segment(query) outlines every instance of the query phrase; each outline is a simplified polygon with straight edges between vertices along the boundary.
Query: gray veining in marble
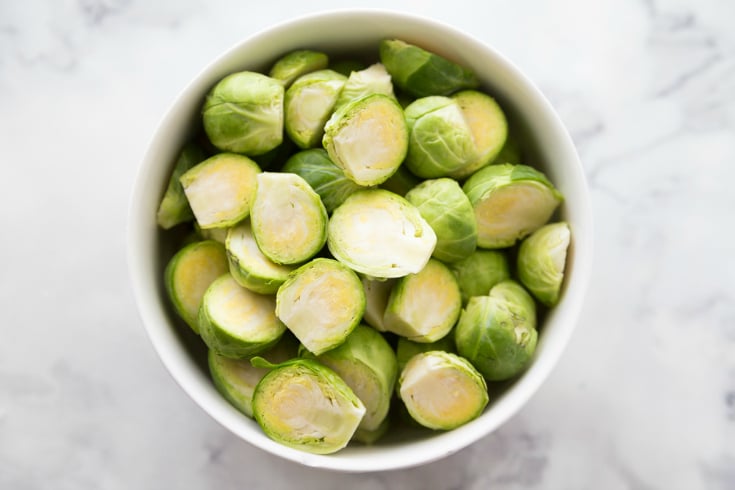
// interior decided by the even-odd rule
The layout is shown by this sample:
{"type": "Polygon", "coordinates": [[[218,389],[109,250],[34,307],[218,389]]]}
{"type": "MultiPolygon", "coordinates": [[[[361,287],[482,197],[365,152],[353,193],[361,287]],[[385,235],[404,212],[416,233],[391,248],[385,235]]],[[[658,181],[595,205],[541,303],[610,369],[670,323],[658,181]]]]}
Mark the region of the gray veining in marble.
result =
{"type": "Polygon", "coordinates": [[[35,0],[0,3],[0,296],[0,488],[4,490],[210,488],[401,489],[735,489],[735,77],[735,2],[728,0],[548,0],[468,2],[372,1],[352,4],[416,12],[447,22],[498,48],[534,79],[561,115],[576,142],[591,186],[596,223],[595,271],[580,323],[561,363],[527,406],[499,431],[463,451],[428,466],[389,473],[342,475],[309,469],[275,458],[238,440],[210,419],[171,381],[146,338],[130,293],[124,255],[126,207],[137,166],[159,118],[183,86],[210,60],[242,37],[298,14],[347,6],[338,1],[266,2],[256,8],[244,1],[35,0]]]}

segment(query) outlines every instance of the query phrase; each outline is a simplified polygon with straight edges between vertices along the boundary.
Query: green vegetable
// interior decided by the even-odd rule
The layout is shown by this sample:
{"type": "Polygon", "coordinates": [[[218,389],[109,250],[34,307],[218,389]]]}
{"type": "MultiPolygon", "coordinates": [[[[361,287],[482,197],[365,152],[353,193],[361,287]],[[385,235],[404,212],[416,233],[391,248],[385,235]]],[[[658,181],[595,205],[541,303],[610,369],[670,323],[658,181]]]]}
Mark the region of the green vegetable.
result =
{"type": "Polygon", "coordinates": [[[398,390],[400,397],[412,418],[423,426],[437,430],[449,430],[463,425],[479,416],[487,405],[489,398],[485,381],[478,371],[465,359],[457,355],[441,351],[431,351],[413,356],[402,370],[398,384],[398,390]]]}
{"type": "Polygon", "coordinates": [[[554,306],[558,301],[563,278],[567,252],[571,237],[569,226],[564,221],[546,225],[537,230],[522,242],[518,254],[517,268],[519,279],[540,302],[547,306],[554,306]]]}
{"type": "Polygon", "coordinates": [[[221,244],[214,241],[200,241],[187,245],[176,253],[170,260],[167,265],[164,273],[166,290],[177,313],[195,332],[199,333],[198,318],[198,313],[205,291],[214,280],[227,272],[228,268],[225,250],[221,244]]]}
{"type": "Polygon", "coordinates": [[[382,94],[394,98],[393,87],[390,76],[382,64],[376,63],[365,69],[351,72],[337,101],[336,107],[339,107],[353,100],[372,94],[382,94]]]}
{"type": "Polygon", "coordinates": [[[328,248],[336,259],[358,272],[376,278],[388,278],[405,276],[410,273],[416,273],[423,269],[430,257],[436,243],[436,235],[429,225],[421,216],[418,210],[402,197],[385,190],[371,189],[352,194],[343,204],[334,211],[328,225],[328,248]]]}
{"type": "Polygon", "coordinates": [[[282,83],[277,80],[255,72],[245,71],[229,75],[217,83],[207,96],[202,112],[204,129],[212,144],[222,151],[241,153],[251,156],[260,155],[269,151],[281,144],[283,137],[283,112],[284,90],[282,83]]]}
{"type": "Polygon", "coordinates": [[[510,269],[507,256],[504,252],[496,250],[483,250],[479,249],[464,259],[448,265],[455,275],[461,292],[463,305],[473,296],[486,296],[493,286],[502,281],[510,279],[510,269]]]}
{"type": "Polygon", "coordinates": [[[344,175],[343,171],[330,160],[326,150],[320,148],[302,151],[293,155],[286,163],[281,171],[294,173],[302,177],[319,195],[328,213],[330,213],[345,201],[347,197],[362,188],[344,175]]]}
{"type": "Polygon", "coordinates": [[[393,39],[386,39],[381,42],[379,47],[380,59],[392,77],[395,84],[404,91],[416,97],[423,97],[433,95],[448,95],[462,89],[473,89],[479,85],[479,81],[472,71],[450,61],[443,57],[402,41],[393,39]]]}
{"type": "Polygon", "coordinates": [[[269,73],[270,77],[280,81],[286,89],[298,78],[303,75],[326,68],[329,62],[329,58],[325,53],[309,50],[296,50],[285,55],[275,62],[269,73]]]}
{"type": "Polygon", "coordinates": [[[458,353],[470,361],[488,381],[500,381],[512,378],[522,372],[531,361],[537,342],[536,319],[535,306],[531,297],[518,283],[510,280],[499,283],[492,288],[488,296],[476,296],[471,298],[462,313],[455,330],[455,340],[458,353]]]}
{"type": "Polygon", "coordinates": [[[511,246],[549,221],[553,213],[564,198],[541,172],[525,165],[500,164],[487,166],[474,174],[465,182],[463,189],[473,206],[478,226],[478,246],[485,248],[502,248],[511,246]]]}
{"type": "Polygon", "coordinates": [[[230,227],[249,215],[251,204],[255,196],[256,184],[256,175],[260,173],[260,169],[256,163],[247,157],[231,153],[221,153],[207,159],[193,167],[180,177],[180,181],[200,229],[219,228],[230,227]]]}
{"type": "Polygon", "coordinates": [[[378,331],[386,331],[383,320],[385,311],[386,310],[391,291],[396,281],[395,279],[374,279],[367,276],[362,276],[362,282],[366,300],[366,307],[363,320],[378,331]]]}
{"type": "Polygon", "coordinates": [[[265,172],[257,176],[257,191],[251,209],[251,224],[253,233],[259,248],[267,258],[278,264],[296,264],[304,262],[320,251],[326,241],[327,212],[319,197],[304,179],[295,174],[265,172]]]}
{"type": "Polygon", "coordinates": [[[403,110],[393,98],[380,94],[373,94],[353,100],[337,109],[325,125],[323,143],[332,161],[343,170],[346,176],[358,184],[364,186],[377,185],[385,181],[394,173],[405,158],[408,146],[408,132],[403,110]]]}
{"type": "Polygon", "coordinates": [[[254,417],[265,433],[274,440],[284,445],[304,451],[319,454],[333,453],[345,447],[354,434],[366,411],[364,405],[343,380],[329,368],[311,359],[295,359],[276,366],[255,358],[252,363],[259,367],[272,367],[271,371],[262,378],[256,387],[252,401],[254,417]]]}
{"type": "Polygon", "coordinates": [[[318,355],[341,344],[360,322],[365,309],[365,298],[360,279],[351,269],[332,259],[317,258],[295,270],[277,292],[276,314],[311,353],[318,355]]]}
{"type": "Polygon", "coordinates": [[[365,69],[366,67],[365,63],[352,59],[343,59],[345,60],[340,60],[330,63],[329,68],[348,77],[350,76],[351,72],[355,71],[359,71],[365,69]]]}
{"type": "Polygon", "coordinates": [[[477,243],[477,226],[472,205],[456,181],[448,178],[442,178],[425,181],[407,193],[405,197],[412,204],[417,207],[421,215],[429,224],[437,236],[437,243],[433,253],[434,257],[444,262],[454,262],[466,258],[475,251],[477,243]]]}
{"type": "Polygon", "coordinates": [[[406,166],[402,165],[398,167],[395,173],[380,185],[381,188],[402,196],[406,195],[408,191],[420,184],[421,180],[411,173],[406,166]]]}
{"type": "Polygon", "coordinates": [[[180,176],[193,166],[205,159],[203,150],[198,146],[192,143],[187,143],[182,149],[176,161],[174,169],[169,180],[167,188],[158,208],[157,217],[157,222],[160,227],[164,229],[169,229],[178,224],[193,220],[193,214],[190,207],[179,180],[180,176]]]}
{"type": "Polygon", "coordinates": [[[404,337],[399,337],[396,346],[396,356],[399,370],[401,372],[410,359],[419,354],[431,351],[440,351],[452,353],[456,353],[456,348],[454,344],[454,340],[452,335],[447,335],[436,341],[428,343],[411,341],[404,337]]]}

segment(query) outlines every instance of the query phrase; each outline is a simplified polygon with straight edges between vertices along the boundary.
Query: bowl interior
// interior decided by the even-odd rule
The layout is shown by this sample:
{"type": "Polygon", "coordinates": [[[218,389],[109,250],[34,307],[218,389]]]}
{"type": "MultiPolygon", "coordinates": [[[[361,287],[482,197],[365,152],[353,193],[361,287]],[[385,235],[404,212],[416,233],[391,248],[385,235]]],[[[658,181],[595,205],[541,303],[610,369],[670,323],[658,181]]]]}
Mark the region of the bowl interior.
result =
{"type": "Polygon", "coordinates": [[[518,410],[538,388],[559,358],[573,330],[582,302],[591,263],[591,220],[587,189],[581,166],[569,136],[546,99],[513,65],[492,49],[452,28],[433,21],[410,15],[371,10],[357,11],[353,10],[319,14],[284,23],[255,35],[235,46],[203,70],[182,92],[162,120],[140,167],[130,207],[128,238],[129,262],[134,293],[147,332],[164,364],[178,383],[207,413],[238,436],[269,452],[306,465],[344,471],[368,471],[394,469],[422,464],[455,452],[494,430],[518,410]],[[163,269],[174,251],[176,241],[170,232],[161,232],[155,224],[156,210],[181,145],[197,131],[200,125],[200,110],[206,92],[225,75],[242,70],[267,71],[275,59],[290,50],[308,48],[325,51],[333,58],[357,56],[376,61],[379,40],[392,37],[417,44],[473,69],[482,81],[482,89],[496,98],[507,113],[513,129],[522,139],[531,164],[544,171],[566,197],[558,216],[570,223],[574,238],[568,256],[564,291],[560,303],[545,316],[534,361],[530,368],[515,381],[493,388],[491,403],[481,417],[462,427],[446,433],[407,430],[395,432],[374,446],[353,445],[333,455],[313,455],[285,447],[267,438],[256,424],[229,405],[210,382],[204,344],[176,316],[171,308],[163,286],[163,269]]]}

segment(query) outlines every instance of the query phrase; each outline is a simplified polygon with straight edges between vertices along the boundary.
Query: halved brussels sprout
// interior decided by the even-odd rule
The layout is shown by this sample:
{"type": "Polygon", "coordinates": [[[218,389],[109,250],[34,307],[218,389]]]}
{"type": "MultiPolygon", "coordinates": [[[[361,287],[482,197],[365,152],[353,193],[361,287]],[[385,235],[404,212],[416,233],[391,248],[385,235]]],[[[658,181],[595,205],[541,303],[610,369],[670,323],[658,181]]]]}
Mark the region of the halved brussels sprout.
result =
{"type": "Polygon", "coordinates": [[[437,243],[432,256],[444,262],[454,262],[465,258],[474,252],[477,244],[477,226],[472,205],[464,192],[455,180],[448,178],[441,178],[425,181],[407,193],[405,197],[410,203],[417,207],[421,215],[429,224],[437,236],[437,243]]]}
{"type": "Polygon", "coordinates": [[[219,242],[206,240],[192,243],[179,250],[168,263],[165,270],[165,283],[166,289],[175,309],[179,315],[195,332],[199,333],[198,314],[205,291],[214,280],[227,272],[228,266],[224,247],[219,242]]]}
{"type": "Polygon", "coordinates": [[[327,212],[320,198],[303,178],[295,174],[265,172],[257,176],[257,191],[251,209],[251,226],[258,246],[265,256],[277,264],[296,264],[306,261],[320,251],[326,241],[327,212]]]}
{"type": "Polygon", "coordinates": [[[204,129],[211,143],[222,151],[241,153],[251,156],[263,154],[277,147],[283,140],[283,113],[284,87],[279,81],[259,73],[246,71],[229,75],[216,84],[207,96],[202,112],[204,129]]]}
{"type": "Polygon", "coordinates": [[[317,360],[331,369],[345,381],[366,407],[366,412],[358,428],[370,432],[377,430],[387,417],[393,392],[398,374],[396,355],[392,348],[381,334],[367,325],[358,325],[350,334],[341,345],[317,356],[317,360]]]}
{"type": "Polygon", "coordinates": [[[279,80],[286,89],[298,78],[303,75],[319,70],[324,69],[328,66],[329,60],[328,56],[324,53],[311,50],[296,50],[285,55],[275,62],[270,71],[269,76],[274,79],[279,80]]]}
{"type": "Polygon", "coordinates": [[[339,107],[349,102],[358,98],[373,94],[382,94],[394,98],[393,87],[390,76],[382,64],[376,63],[365,69],[351,72],[338,99],[335,107],[339,107]]]}
{"type": "Polygon", "coordinates": [[[403,198],[388,191],[377,189],[370,189],[352,194],[343,204],[334,211],[328,226],[328,247],[333,256],[354,270],[375,278],[401,277],[411,273],[416,273],[423,269],[430,257],[436,244],[436,235],[429,225],[421,216],[417,208],[403,198]]]}
{"type": "Polygon", "coordinates": [[[394,173],[405,158],[408,145],[408,131],[403,110],[393,98],[380,94],[372,94],[349,102],[336,110],[325,125],[323,143],[332,161],[343,170],[346,176],[358,184],[365,186],[377,185],[385,181],[394,173]]]}
{"type": "MultiPolygon", "coordinates": [[[[216,388],[234,407],[249,417],[253,417],[252,402],[253,393],[257,384],[270,369],[252,366],[250,359],[231,359],[220,355],[210,349],[208,353],[208,362],[210,373],[216,388]]],[[[260,355],[272,363],[282,363],[297,356],[298,344],[292,336],[284,335],[275,346],[260,355]]]]}
{"type": "Polygon", "coordinates": [[[248,216],[256,191],[256,177],[261,171],[257,164],[246,156],[229,153],[221,153],[207,159],[188,170],[180,177],[180,181],[195,217],[199,227],[203,229],[228,227],[248,216]]]}
{"type": "Polygon", "coordinates": [[[337,99],[345,84],[346,77],[332,70],[324,69],[304,75],[295,80],[286,92],[284,105],[285,111],[285,129],[292,141],[301,148],[305,149],[317,146],[322,140],[325,124],[333,112],[337,99]]]}
{"type": "Polygon", "coordinates": [[[406,166],[402,165],[398,167],[395,173],[380,185],[381,188],[402,196],[406,195],[408,191],[420,184],[421,180],[411,173],[406,166]]]}
{"type": "Polygon", "coordinates": [[[318,355],[341,344],[360,322],[365,309],[365,297],[360,280],[354,272],[344,265],[332,259],[317,258],[295,270],[277,292],[276,314],[311,353],[318,355]]]}
{"type": "Polygon", "coordinates": [[[472,296],[486,296],[494,285],[511,278],[508,258],[503,251],[493,250],[478,250],[464,259],[448,265],[456,277],[464,305],[472,296]]]}
{"type": "Polygon", "coordinates": [[[466,165],[451,174],[454,179],[461,179],[467,177],[476,171],[492,162],[504,146],[508,132],[508,125],[504,113],[495,100],[486,94],[473,90],[465,90],[453,95],[452,99],[457,102],[468,125],[471,129],[477,157],[466,165]]]}
{"type": "Polygon", "coordinates": [[[454,340],[452,335],[447,335],[436,341],[428,343],[420,342],[415,342],[403,337],[398,338],[396,346],[396,356],[399,372],[401,372],[410,359],[419,354],[431,351],[440,351],[452,353],[456,353],[456,348],[454,344],[454,340]]]}
{"type": "Polygon", "coordinates": [[[350,179],[346,177],[343,171],[330,160],[326,150],[316,148],[295,153],[286,163],[281,171],[298,174],[307,181],[314,190],[320,197],[329,214],[345,201],[346,197],[363,188],[350,179]]]}
{"type": "Polygon", "coordinates": [[[535,306],[532,298],[521,286],[513,281],[509,280],[497,284],[491,290],[488,296],[476,296],[471,298],[462,313],[455,329],[455,340],[458,353],[470,361],[488,381],[497,381],[510,379],[526,369],[532,358],[536,345],[537,339],[535,306]]]}
{"type": "Polygon", "coordinates": [[[406,107],[405,114],[409,132],[409,143],[405,164],[412,173],[423,178],[433,178],[450,176],[477,159],[477,155],[472,130],[465,119],[459,104],[453,99],[441,96],[432,96],[417,99],[406,107]]]}
{"type": "Polygon", "coordinates": [[[262,352],[275,344],[285,331],[285,325],[279,321],[275,314],[275,298],[255,293],[239,285],[228,272],[214,281],[206,290],[199,313],[199,326],[200,334],[207,346],[221,356],[232,358],[242,358],[262,352]]]}
{"type": "Polygon", "coordinates": [[[160,227],[164,229],[169,229],[178,224],[192,220],[194,216],[179,180],[180,176],[192,167],[204,160],[205,156],[203,151],[198,145],[191,143],[186,143],[182,149],[176,161],[175,166],[171,175],[164,195],[160,203],[157,213],[157,222],[160,227]]]}
{"type": "Polygon", "coordinates": [[[366,307],[364,315],[364,321],[377,330],[382,332],[386,331],[383,321],[384,314],[386,309],[392,288],[397,280],[393,279],[376,279],[364,276],[361,278],[366,299],[366,307]]]}
{"type": "Polygon", "coordinates": [[[543,174],[533,168],[523,165],[500,164],[487,166],[474,174],[465,182],[463,189],[473,205],[478,227],[478,246],[485,248],[502,248],[511,246],[548,222],[555,210],[564,198],[543,174]]]}
{"type": "Polygon", "coordinates": [[[334,371],[312,359],[295,359],[279,365],[270,364],[260,358],[252,360],[254,366],[273,368],[259,382],[253,395],[252,404],[255,419],[267,435],[277,442],[296,449],[317,454],[333,453],[346,446],[355,432],[366,411],[364,405],[344,381],[334,371]]]}
{"type": "Polygon", "coordinates": [[[563,278],[567,252],[571,237],[569,226],[564,222],[559,222],[546,225],[537,230],[522,242],[518,254],[517,268],[519,279],[540,302],[547,306],[554,306],[558,301],[563,278]]]}
{"type": "Polygon", "coordinates": [[[422,97],[432,95],[448,95],[459,90],[476,88],[479,84],[479,80],[472,71],[450,61],[443,57],[402,41],[387,39],[380,42],[379,49],[380,59],[392,77],[396,85],[406,92],[416,97],[422,97]]]}
{"type": "Polygon", "coordinates": [[[398,392],[412,418],[423,426],[437,430],[449,430],[463,425],[479,416],[487,405],[489,397],[485,381],[478,371],[465,359],[457,355],[441,351],[429,351],[415,356],[408,361],[400,375],[398,392]]]}
{"type": "Polygon", "coordinates": [[[392,289],[387,307],[384,315],[383,324],[386,330],[397,334],[417,342],[433,342],[447,335],[458,319],[462,306],[460,293],[455,277],[446,265],[432,258],[422,270],[417,273],[400,278],[392,289]]]}
{"type": "Polygon", "coordinates": [[[229,270],[234,279],[242,286],[256,293],[263,294],[275,294],[280,285],[284,283],[290,273],[295,267],[274,263],[261,252],[254,237],[249,220],[245,220],[228,231],[226,242],[226,250],[229,263],[229,270]]]}

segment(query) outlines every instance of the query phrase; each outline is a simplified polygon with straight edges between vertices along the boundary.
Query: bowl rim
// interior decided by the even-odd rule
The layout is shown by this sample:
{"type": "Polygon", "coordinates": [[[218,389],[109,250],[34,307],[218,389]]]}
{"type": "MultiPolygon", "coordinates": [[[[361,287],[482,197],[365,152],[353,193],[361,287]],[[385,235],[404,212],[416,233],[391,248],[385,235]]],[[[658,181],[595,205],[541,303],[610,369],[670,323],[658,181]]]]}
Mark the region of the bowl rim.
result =
{"type": "Polygon", "coordinates": [[[548,377],[560,358],[577,324],[591,273],[593,226],[589,192],[583,169],[570,135],[549,101],[528,77],[509,60],[493,47],[446,23],[414,13],[385,9],[359,8],[345,8],[300,15],[259,30],[239,41],[207,64],[185,86],[173,100],[156,126],[137,169],[129,204],[126,229],[128,271],[137,310],[148,337],[161,361],[174,380],[202,410],[231,432],[252,445],[279,457],[311,467],[347,472],[361,472],[393,470],[418,466],[446,457],[478,441],[505,423],[525,405],[548,377]],[[559,316],[569,319],[568,323],[557,326],[553,338],[547,339],[542,356],[537,355],[529,369],[513,382],[508,394],[492,407],[492,418],[486,413],[468,424],[448,432],[434,434],[429,438],[398,446],[373,447],[361,452],[316,455],[283,446],[264,436],[256,437],[241,424],[243,416],[220,397],[218,401],[202,395],[204,378],[193,374],[191,360],[183,359],[181,349],[171,348],[177,334],[168,324],[168,319],[149,291],[150,278],[145,260],[145,236],[156,231],[140,225],[138,218],[150,209],[142,209],[148,167],[156,165],[154,149],[179,105],[194,95],[203,96],[198,87],[233,56],[258,39],[278,36],[295,27],[300,29],[327,22],[347,22],[359,20],[405,22],[448,35],[492,57],[543,111],[555,132],[553,141],[564,146],[571,160],[566,164],[571,170],[579,201],[577,221],[580,225],[573,232],[574,250],[574,281],[568,281],[563,299],[559,304],[559,316]]]}

